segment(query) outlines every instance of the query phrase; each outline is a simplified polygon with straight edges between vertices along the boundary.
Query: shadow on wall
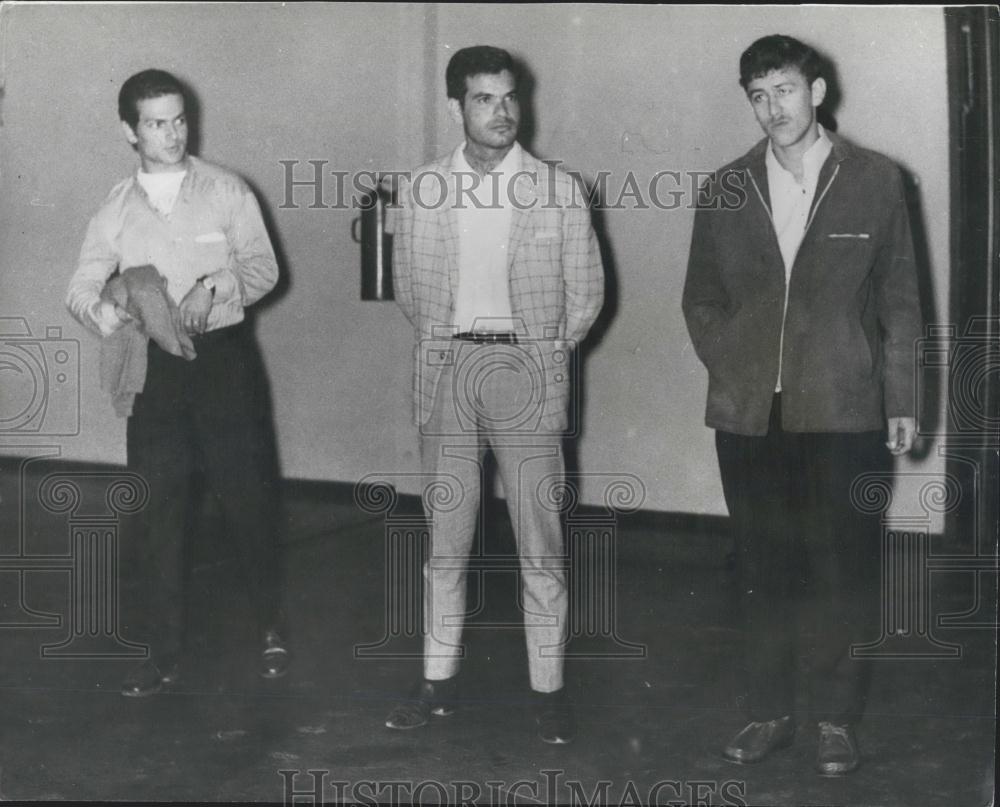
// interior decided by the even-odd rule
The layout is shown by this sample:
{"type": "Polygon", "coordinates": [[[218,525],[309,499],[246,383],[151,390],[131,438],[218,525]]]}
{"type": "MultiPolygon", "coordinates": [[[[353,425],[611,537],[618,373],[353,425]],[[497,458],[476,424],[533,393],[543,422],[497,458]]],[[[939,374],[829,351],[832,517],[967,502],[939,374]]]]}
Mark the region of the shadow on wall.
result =
{"type": "Polygon", "coordinates": [[[821,52],[819,52],[821,71],[827,85],[826,95],[823,103],[817,111],[817,118],[820,124],[826,129],[833,132],[838,132],[838,125],[835,115],[841,104],[843,96],[838,72],[836,66],[830,58],[821,52]]]}
{"type": "MultiPolygon", "coordinates": [[[[928,237],[918,174],[911,171],[906,165],[899,165],[902,175],[907,208],[911,226],[921,308],[925,331],[928,326],[939,322],[928,241],[928,237]]],[[[916,402],[916,411],[920,416],[919,431],[928,434],[940,433],[944,424],[940,423],[940,406],[947,391],[943,383],[945,376],[940,373],[925,374],[916,387],[917,394],[923,396],[916,402]]],[[[917,440],[912,453],[913,459],[920,460],[926,458],[932,451],[932,440],[917,440]]],[[[914,373],[920,372],[919,363],[914,369],[914,373]]]]}
{"type": "MultiPolygon", "coordinates": [[[[275,288],[258,303],[247,311],[248,320],[255,311],[262,311],[272,306],[286,295],[290,289],[291,285],[286,251],[272,211],[275,207],[262,191],[237,168],[229,166],[223,166],[240,176],[247,184],[258,202],[264,223],[274,249],[279,269],[279,277],[275,288]]],[[[185,108],[188,124],[187,152],[211,162],[215,162],[211,154],[201,155],[203,125],[205,121],[205,112],[198,93],[184,75],[173,73],[183,86],[185,97],[185,108]]]]}
{"type": "MultiPolygon", "coordinates": [[[[897,162],[897,167],[901,170],[907,209],[911,226],[922,316],[925,326],[938,321],[926,221],[924,214],[918,175],[907,167],[897,162]]],[[[942,387],[940,374],[934,374],[922,380],[917,389],[922,399],[916,402],[916,412],[921,415],[920,430],[926,433],[934,433],[939,427],[939,405],[946,390],[942,387]]],[[[835,116],[844,98],[837,68],[829,57],[820,52],[823,74],[827,82],[827,94],[818,112],[819,123],[830,131],[838,132],[838,124],[835,116]]],[[[911,455],[914,460],[922,460],[931,453],[931,440],[917,440],[911,455]]],[[[915,365],[914,374],[919,371],[915,365]]]]}

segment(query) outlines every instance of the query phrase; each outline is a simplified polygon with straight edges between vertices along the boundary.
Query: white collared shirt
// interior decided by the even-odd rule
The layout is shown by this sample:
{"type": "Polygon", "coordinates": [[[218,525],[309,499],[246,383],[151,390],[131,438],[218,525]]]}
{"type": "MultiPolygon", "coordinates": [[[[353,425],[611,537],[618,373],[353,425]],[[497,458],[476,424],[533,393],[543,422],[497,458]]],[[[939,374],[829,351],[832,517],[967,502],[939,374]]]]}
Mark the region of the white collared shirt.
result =
{"type": "Polygon", "coordinates": [[[803,156],[803,180],[800,184],[791,172],[782,167],[774,153],[772,144],[768,144],[765,159],[766,163],[772,219],[784,263],[786,282],[789,282],[795,257],[803,239],[816,190],[820,171],[830,153],[832,145],[823,128],[819,125],[819,137],[803,156]]]}
{"type": "MultiPolygon", "coordinates": [[[[833,147],[823,127],[818,126],[819,137],[803,156],[803,182],[798,182],[793,173],[782,167],[773,151],[773,145],[769,143],[766,152],[766,163],[772,219],[784,264],[786,287],[786,303],[791,274],[795,259],[804,237],[821,169],[833,147]]],[[[781,369],[779,360],[778,378],[775,387],[775,392],[781,392],[781,369]]]]}
{"type": "Polygon", "coordinates": [[[459,333],[473,330],[501,332],[514,330],[509,288],[509,257],[508,250],[513,208],[510,195],[513,191],[512,181],[521,168],[521,146],[515,142],[503,161],[483,178],[469,166],[464,154],[465,142],[454,153],[452,164],[458,195],[455,208],[459,235],[459,284],[456,292],[453,324],[459,333]]]}

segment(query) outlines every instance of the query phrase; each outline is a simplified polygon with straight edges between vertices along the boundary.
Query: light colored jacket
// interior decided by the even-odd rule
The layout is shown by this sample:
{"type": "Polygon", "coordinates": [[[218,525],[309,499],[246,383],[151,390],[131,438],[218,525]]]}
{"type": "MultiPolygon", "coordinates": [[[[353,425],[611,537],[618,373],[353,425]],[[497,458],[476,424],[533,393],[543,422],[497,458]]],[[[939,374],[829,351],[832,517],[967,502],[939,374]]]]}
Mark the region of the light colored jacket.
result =
{"type": "Polygon", "coordinates": [[[185,174],[172,213],[167,217],[153,207],[135,174],[116,184],[88,225],[77,268],[68,285],[66,304],[76,319],[89,329],[105,337],[122,324],[109,304],[102,305],[101,293],[107,280],[117,271],[151,263],[167,281],[167,292],[178,304],[198,279],[206,276],[214,279],[215,291],[207,325],[209,331],[235,324],[244,319],[244,309],[272,290],[279,276],[276,258],[256,200],[246,183],[233,172],[189,155],[185,174]]]}
{"type": "MultiPolygon", "coordinates": [[[[573,347],[583,340],[603,305],[604,277],[598,242],[591,224],[586,193],[568,174],[523,152],[522,169],[514,183],[514,207],[508,244],[510,302],[520,341],[541,370],[545,394],[538,428],[549,430],[566,429],[571,373],[569,364],[573,347]]],[[[396,299],[414,328],[413,411],[416,424],[426,423],[432,408],[443,361],[456,346],[450,339],[459,274],[459,233],[455,208],[456,184],[449,155],[413,171],[398,189],[397,205],[389,210],[387,226],[393,234],[393,280],[396,299]]]]}

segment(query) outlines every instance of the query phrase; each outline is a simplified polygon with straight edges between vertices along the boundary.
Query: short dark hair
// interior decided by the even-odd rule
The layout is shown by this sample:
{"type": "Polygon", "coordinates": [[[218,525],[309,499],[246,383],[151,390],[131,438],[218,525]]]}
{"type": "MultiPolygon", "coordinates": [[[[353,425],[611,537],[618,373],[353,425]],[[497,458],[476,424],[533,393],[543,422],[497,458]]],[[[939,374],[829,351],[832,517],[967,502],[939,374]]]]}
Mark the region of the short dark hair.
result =
{"type": "Polygon", "coordinates": [[[802,73],[810,85],[822,75],[822,60],[813,48],[790,36],[775,34],[758,39],[745,50],[740,59],[740,83],[745,91],[751,81],[766,75],[772,71],[795,67],[802,73]]]}
{"type": "Polygon", "coordinates": [[[139,120],[138,101],[174,94],[180,95],[186,100],[186,94],[182,83],[174,76],[166,71],[155,69],[147,69],[132,76],[123,83],[118,96],[118,110],[120,119],[135,128],[139,120]]]}
{"type": "Polygon", "coordinates": [[[490,46],[481,45],[459,49],[451,58],[445,70],[447,97],[463,102],[467,88],[466,78],[482,74],[498,74],[505,70],[510,71],[517,80],[517,69],[511,55],[505,50],[490,46]]]}

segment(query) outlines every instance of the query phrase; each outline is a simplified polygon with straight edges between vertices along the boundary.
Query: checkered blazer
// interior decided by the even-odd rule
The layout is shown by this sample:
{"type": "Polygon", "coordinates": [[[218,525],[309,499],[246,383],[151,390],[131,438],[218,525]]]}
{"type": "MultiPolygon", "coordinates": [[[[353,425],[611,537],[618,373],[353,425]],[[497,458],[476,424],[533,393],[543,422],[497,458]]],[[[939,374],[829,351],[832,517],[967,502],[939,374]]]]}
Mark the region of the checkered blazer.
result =
{"type": "MultiPolygon", "coordinates": [[[[604,278],[598,243],[591,224],[586,192],[570,175],[523,152],[522,169],[513,186],[514,205],[508,249],[510,302],[520,341],[540,363],[539,371],[544,374],[544,402],[539,429],[565,430],[570,379],[569,362],[573,347],[585,337],[603,305],[604,278]],[[570,351],[559,340],[569,341],[570,351]]],[[[414,422],[424,424],[431,412],[442,365],[434,359],[455,346],[450,340],[454,309],[454,293],[458,286],[459,233],[454,202],[456,189],[450,154],[412,172],[400,185],[396,205],[388,210],[387,227],[393,234],[393,280],[396,299],[414,328],[416,340],[413,377],[414,422]]]]}

